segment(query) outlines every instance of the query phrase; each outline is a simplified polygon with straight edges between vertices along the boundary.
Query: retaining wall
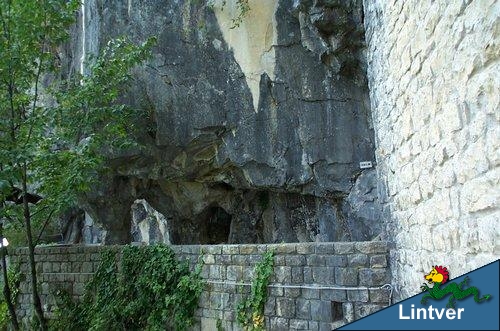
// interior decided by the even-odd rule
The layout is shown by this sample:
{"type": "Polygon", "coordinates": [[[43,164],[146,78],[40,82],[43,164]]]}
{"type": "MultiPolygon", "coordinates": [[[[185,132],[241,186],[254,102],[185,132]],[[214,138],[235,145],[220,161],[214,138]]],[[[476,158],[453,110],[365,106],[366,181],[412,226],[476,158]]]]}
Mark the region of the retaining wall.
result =
{"type": "MultiPolygon", "coordinates": [[[[199,245],[171,246],[181,260],[188,259],[194,264],[202,250],[204,262],[202,276],[206,283],[196,314],[198,322],[195,329],[216,330],[218,319],[225,330],[239,329],[236,320],[236,307],[249,291],[253,275],[253,268],[267,249],[275,250],[274,269],[269,288],[269,296],[265,310],[267,328],[271,330],[331,330],[389,305],[390,290],[380,287],[390,282],[387,243],[378,241],[373,242],[305,243],[254,245],[199,245]]],[[[103,249],[121,250],[121,246],[70,246],[66,247],[40,247],[35,250],[44,309],[49,317],[54,310],[54,299],[51,294],[56,289],[67,289],[76,299],[82,295],[85,285],[99,265],[103,249]]],[[[21,284],[18,300],[18,311],[21,317],[25,317],[31,308],[30,286],[25,279],[21,284]]],[[[11,263],[21,263],[21,271],[26,274],[28,270],[27,248],[18,248],[10,252],[11,263]]]]}
{"type": "Polygon", "coordinates": [[[423,276],[436,264],[447,266],[454,278],[496,260],[500,257],[500,189],[500,118],[499,114],[500,62],[499,26],[500,2],[493,0],[470,1],[418,0],[397,1],[391,0],[364,0],[368,71],[373,124],[375,129],[379,200],[383,205],[387,233],[386,238],[395,244],[391,256],[395,263],[392,269],[399,294],[397,299],[404,299],[419,292],[423,276]]]}

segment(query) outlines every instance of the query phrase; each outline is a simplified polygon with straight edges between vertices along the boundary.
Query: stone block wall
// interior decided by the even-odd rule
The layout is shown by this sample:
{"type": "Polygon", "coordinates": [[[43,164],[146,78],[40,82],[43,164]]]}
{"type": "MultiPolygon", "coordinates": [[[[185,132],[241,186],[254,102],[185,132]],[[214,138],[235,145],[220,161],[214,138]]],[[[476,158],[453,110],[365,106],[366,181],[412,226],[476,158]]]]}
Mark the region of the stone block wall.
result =
{"type": "Polygon", "coordinates": [[[384,205],[384,219],[386,223],[386,238],[396,244],[391,252],[393,279],[397,284],[400,299],[417,293],[424,274],[435,264],[446,265],[455,277],[500,258],[500,210],[499,206],[500,150],[500,61],[499,30],[500,2],[493,0],[436,0],[364,0],[369,85],[374,129],[376,133],[376,153],[379,181],[378,198],[384,205]]]}
{"type": "MultiPolygon", "coordinates": [[[[236,306],[249,294],[255,265],[266,250],[274,249],[275,253],[273,274],[269,286],[269,297],[265,308],[266,324],[269,330],[331,330],[389,305],[391,290],[382,286],[390,282],[387,242],[307,243],[256,245],[199,245],[171,246],[180,260],[189,259],[194,265],[202,251],[204,263],[201,275],[206,283],[196,313],[198,322],[194,330],[216,330],[218,321],[226,331],[240,329],[236,321],[236,306]]],[[[57,289],[65,289],[78,299],[83,293],[85,284],[92,276],[100,262],[102,248],[119,250],[121,246],[69,246],[65,247],[41,247],[36,249],[43,307],[49,317],[55,308],[52,293],[57,289]]],[[[31,308],[30,285],[24,280],[21,284],[18,300],[18,311],[21,317],[25,317],[31,308]]],[[[10,251],[11,263],[21,263],[21,272],[28,274],[27,249],[21,248],[10,251]]]]}

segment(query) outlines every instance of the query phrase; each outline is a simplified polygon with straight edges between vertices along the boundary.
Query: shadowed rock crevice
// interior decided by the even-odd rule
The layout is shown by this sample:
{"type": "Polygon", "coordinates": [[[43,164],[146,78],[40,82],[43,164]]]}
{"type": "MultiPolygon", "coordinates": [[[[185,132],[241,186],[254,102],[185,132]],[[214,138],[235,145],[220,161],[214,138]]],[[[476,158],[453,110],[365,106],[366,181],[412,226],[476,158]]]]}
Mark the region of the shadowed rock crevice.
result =
{"type": "Polygon", "coordinates": [[[172,228],[172,244],[220,244],[229,243],[230,231],[232,223],[232,216],[226,212],[223,208],[216,206],[210,206],[206,208],[193,219],[181,219],[179,226],[172,228]]]}

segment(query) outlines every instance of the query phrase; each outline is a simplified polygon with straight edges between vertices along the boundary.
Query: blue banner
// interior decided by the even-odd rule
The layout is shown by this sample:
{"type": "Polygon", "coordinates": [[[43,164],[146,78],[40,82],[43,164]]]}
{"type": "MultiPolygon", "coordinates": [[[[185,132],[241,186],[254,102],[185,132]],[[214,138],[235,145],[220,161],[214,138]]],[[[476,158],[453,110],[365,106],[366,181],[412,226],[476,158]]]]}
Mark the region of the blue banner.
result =
{"type": "Polygon", "coordinates": [[[500,326],[499,319],[499,304],[500,294],[499,289],[500,279],[499,275],[500,259],[483,267],[451,280],[447,278],[448,272],[445,266],[435,266],[429,274],[425,275],[427,281],[421,293],[340,328],[342,330],[489,330],[499,330],[500,326]]]}

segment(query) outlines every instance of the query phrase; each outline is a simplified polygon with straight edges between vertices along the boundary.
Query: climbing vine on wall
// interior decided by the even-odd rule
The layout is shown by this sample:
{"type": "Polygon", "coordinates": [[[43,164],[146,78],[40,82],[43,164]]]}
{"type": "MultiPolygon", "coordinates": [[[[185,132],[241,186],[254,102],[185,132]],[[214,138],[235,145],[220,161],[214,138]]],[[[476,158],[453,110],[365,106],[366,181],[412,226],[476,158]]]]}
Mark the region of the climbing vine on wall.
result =
{"type": "Polygon", "coordinates": [[[100,266],[87,286],[82,300],[76,302],[72,300],[70,296],[62,292],[58,294],[60,310],[53,326],[57,330],[173,330],[184,330],[193,324],[193,317],[202,290],[201,269],[200,261],[194,271],[190,272],[188,263],[178,263],[172,250],[164,245],[154,245],[141,247],[126,246],[122,249],[121,254],[111,251],[103,252],[100,266]]]}
{"type": "MultiPolygon", "coordinates": [[[[237,16],[232,18],[232,26],[229,28],[233,29],[239,27],[250,10],[249,0],[228,0],[235,2],[238,12],[237,16]]],[[[226,8],[227,4],[227,0],[208,0],[208,6],[213,8],[217,5],[219,6],[220,10],[224,10],[226,8]]]]}
{"type": "Polygon", "coordinates": [[[244,330],[260,331],[265,330],[264,311],[265,304],[267,300],[268,294],[267,288],[269,283],[270,276],[272,275],[274,262],[274,251],[269,251],[263,254],[262,259],[255,267],[254,272],[254,279],[252,283],[250,296],[245,300],[239,303],[237,307],[237,320],[244,330]]]}

